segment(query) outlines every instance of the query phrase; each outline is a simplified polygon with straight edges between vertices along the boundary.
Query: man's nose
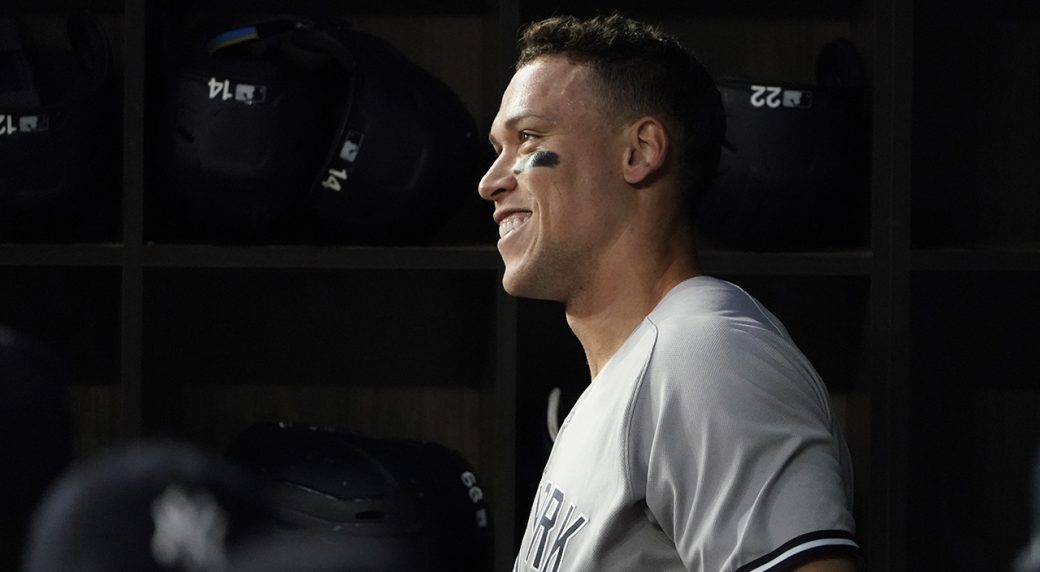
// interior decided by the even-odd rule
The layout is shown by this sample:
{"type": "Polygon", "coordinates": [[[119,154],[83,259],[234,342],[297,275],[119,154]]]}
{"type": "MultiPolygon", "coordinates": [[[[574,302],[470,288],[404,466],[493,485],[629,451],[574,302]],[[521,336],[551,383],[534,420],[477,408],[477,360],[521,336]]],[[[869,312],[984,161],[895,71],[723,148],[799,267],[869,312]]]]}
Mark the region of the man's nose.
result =
{"type": "Polygon", "coordinates": [[[490,201],[495,201],[502,195],[516,188],[516,179],[505,153],[501,153],[494,161],[480,181],[478,187],[478,192],[483,199],[490,201]]]}

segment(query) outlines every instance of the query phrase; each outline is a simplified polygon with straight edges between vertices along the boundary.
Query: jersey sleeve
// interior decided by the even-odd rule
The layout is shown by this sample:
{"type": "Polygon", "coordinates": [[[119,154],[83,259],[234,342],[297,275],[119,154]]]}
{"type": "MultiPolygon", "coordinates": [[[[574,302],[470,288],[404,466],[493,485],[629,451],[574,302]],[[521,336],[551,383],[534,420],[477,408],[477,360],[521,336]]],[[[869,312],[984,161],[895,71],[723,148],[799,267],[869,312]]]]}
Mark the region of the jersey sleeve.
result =
{"type": "Polygon", "coordinates": [[[789,569],[792,564],[834,554],[846,554],[859,559],[851,510],[851,476],[845,446],[831,418],[827,393],[810,365],[789,340],[775,332],[742,327],[725,320],[704,319],[676,328],[663,327],[629,417],[631,486],[644,487],[648,515],[674,543],[687,570],[757,572],[789,569]]]}

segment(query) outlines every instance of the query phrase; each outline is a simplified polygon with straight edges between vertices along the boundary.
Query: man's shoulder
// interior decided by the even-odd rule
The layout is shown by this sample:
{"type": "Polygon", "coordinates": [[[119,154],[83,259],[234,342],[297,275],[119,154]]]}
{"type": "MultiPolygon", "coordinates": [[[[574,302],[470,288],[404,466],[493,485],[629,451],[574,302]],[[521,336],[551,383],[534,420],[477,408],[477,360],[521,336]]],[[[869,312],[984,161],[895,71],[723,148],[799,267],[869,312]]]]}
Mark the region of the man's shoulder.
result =
{"type": "Polygon", "coordinates": [[[666,347],[672,345],[692,349],[707,345],[716,349],[721,338],[737,338],[729,341],[743,343],[760,336],[777,336],[786,337],[786,331],[775,317],[743,289],[729,282],[708,276],[699,276],[681,283],[670,291],[647,317],[657,330],[658,343],[666,347]]]}
{"type": "Polygon", "coordinates": [[[812,378],[811,366],[795,345],[780,322],[745,291],[730,283],[715,279],[702,280],[698,278],[683,284],[681,290],[671,292],[648,318],[657,331],[654,349],[647,370],[648,374],[661,389],[677,385],[684,386],[694,383],[703,391],[715,386],[736,396],[745,391],[757,393],[766,388],[768,392],[785,391],[808,385],[791,380],[812,378]]]}

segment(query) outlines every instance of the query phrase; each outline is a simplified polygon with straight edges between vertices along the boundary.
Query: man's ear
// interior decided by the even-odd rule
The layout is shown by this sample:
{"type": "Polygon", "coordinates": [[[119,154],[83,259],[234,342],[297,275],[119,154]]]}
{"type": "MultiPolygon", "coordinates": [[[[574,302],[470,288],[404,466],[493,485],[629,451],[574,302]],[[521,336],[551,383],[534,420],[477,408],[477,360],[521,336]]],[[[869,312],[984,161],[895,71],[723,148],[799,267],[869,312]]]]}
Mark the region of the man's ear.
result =
{"type": "Polygon", "coordinates": [[[625,138],[626,144],[623,169],[624,178],[629,184],[636,185],[644,182],[661,169],[667,157],[670,147],[669,136],[663,124],[657,119],[651,116],[644,116],[630,123],[625,129],[625,138]]]}

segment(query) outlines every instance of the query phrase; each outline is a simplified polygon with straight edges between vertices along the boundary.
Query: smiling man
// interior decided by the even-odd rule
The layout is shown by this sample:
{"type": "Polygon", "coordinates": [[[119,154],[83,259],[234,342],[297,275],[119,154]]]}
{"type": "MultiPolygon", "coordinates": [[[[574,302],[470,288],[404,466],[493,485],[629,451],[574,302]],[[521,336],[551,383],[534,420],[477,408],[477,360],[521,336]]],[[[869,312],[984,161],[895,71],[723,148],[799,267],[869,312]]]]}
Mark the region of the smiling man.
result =
{"type": "Polygon", "coordinates": [[[563,302],[568,323],[585,350],[592,381],[561,427],[538,489],[514,569],[526,571],[854,571],[861,552],[853,536],[850,462],[821,380],[777,319],[739,287],[700,273],[691,221],[698,194],[716,170],[725,125],[719,95],[708,73],[676,40],[643,23],[615,15],[582,20],[564,16],[534,23],[524,31],[516,72],[504,94],[489,136],[498,156],[479,184],[480,195],[494,204],[494,219],[500,230],[498,248],[505,264],[503,286],[512,295],[563,302]]]}

